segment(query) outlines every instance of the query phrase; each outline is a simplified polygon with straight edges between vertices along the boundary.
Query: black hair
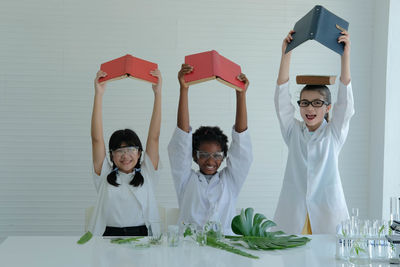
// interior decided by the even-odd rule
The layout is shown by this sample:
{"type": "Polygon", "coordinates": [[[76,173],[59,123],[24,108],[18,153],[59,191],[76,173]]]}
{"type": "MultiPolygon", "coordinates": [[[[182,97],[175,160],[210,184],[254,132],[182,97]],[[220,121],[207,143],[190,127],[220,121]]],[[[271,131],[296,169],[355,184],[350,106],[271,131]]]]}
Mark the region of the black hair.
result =
{"type": "MultiPolygon", "coordinates": [[[[302,94],[304,91],[316,91],[321,94],[324,98],[324,99],[328,104],[326,105],[330,105],[331,103],[331,94],[329,88],[325,85],[306,85],[301,91],[300,95],[300,99],[302,94]]],[[[329,112],[327,112],[324,117],[327,122],[329,122],[329,112]]]]}
{"type": "Polygon", "coordinates": [[[127,146],[137,146],[139,149],[140,156],[135,166],[135,174],[129,184],[136,187],[143,185],[144,179],[142,175],[140,170],[141,166],[141,159],[143,148],[141,142],[139,138],[135,132],[129,129],[125,129],[123,130],[118,130],[113,133],[110,138],[109,143],[109,148],[110,158],[113,163],[113,170],[107,177],[108,183],[114,186],[118,187],[120,185],[116,181],[117,177],[116,176],[118,170],[113,160],[112,151],[120,148],[123,143],[127,146]]]}
{"type": "Polygon", "coordinates": [[[227,155],[228,147],[227,142],[228,144],[228,138],[222,131],[219,127],[203,126],[202,126],[196,130],[193,134],[192,139],[192,154],[193,158],[196,158],[196,151],[200,149],[199,148],[202,143],[209,142],[214,142],[220,145],[221,149],[224,153],[225,158],[227,155]]]}

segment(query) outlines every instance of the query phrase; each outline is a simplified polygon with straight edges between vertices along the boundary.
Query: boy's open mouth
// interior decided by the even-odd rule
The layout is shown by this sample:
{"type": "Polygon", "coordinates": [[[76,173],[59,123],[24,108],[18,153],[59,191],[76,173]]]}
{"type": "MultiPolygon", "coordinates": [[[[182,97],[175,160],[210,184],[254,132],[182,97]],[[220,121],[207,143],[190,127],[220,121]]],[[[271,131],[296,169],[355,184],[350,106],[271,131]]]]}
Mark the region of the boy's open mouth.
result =
{"type": "Polygon", "coordinates": [[[308,120],[312,120],[317,116],[315,115],[307,115],[306,113],[306,117],[308,120]]]}

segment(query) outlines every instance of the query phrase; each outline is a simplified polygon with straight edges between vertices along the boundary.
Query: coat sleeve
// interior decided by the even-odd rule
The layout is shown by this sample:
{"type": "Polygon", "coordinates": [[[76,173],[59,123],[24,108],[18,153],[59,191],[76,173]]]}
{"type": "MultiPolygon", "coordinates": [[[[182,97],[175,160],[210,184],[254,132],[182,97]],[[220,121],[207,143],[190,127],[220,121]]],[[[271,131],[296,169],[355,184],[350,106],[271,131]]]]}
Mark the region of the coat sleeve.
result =
{"type": "Polygon", "coordinates": [[[168,146],[168,152],[171,170],[176,192],[179,199],[183,192],[186,185],[190,177],[192,169],[191,170],[192,162],[192,132],[187,133],[183,131],[177,127],[174,132],[170,142],[168,146]]]}
{"type": "Polygon", "coordinates": [[[274,100],[276,112],[279,122],[281,130],[282,135],[284,140],[287,145],[289,144],[289,138],[295,123],[294,112],[295,114],[295,108],[291,102],[291,96],[289,90],[289,82],[281,85],[276,85],[274,100]]]}
{"type": "Polygon", "coordinates": [[[225,181],[235,196],[239,195],[240,190],[248,174],[251,164],[253,160],[251,139],[248,130],[240,133],[236,132],[233,127],[232,134],[232,141],[228,151],[226,166],[221,172],[221,177],[226,177],[229,179],[225,181]]]}
{"type": "Polygon", "coordinates": [[[345,142],[348,132],[349,128],[349,124],[351,117],[355,114],[354,107],[354,103],[351,82],[347,86],[340,82],[338,91],[337,100],[333,107],[332,111],[333,115],[330,123],[332,128],[333,135],[337,141],[340,147],[345,142]]]}
{"type": "Polygon", "coordinates": [[[144,153],[143,151],[143,160],[141,165],[142,173],[146,174],[147,177],[146,178],[150,180],[153,186],[155,187],[158,185],[159,179],[159,172],[162,168],[162,164],[160,160],[158,166],[157,170],[155,169],[153,164],[150,158],[145,151],[144,153]]]}

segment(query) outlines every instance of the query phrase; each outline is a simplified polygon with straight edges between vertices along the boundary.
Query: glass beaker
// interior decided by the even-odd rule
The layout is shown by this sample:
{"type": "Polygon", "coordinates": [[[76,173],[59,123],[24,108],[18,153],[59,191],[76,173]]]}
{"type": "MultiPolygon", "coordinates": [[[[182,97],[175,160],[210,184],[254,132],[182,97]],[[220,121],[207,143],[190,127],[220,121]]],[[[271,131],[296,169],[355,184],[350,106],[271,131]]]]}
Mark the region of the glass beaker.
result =
{"type": "Polygon", "coordinates": [[[368,248],[368,239],[366,238],[356,238],[358,239],[354,239],[351,245],[349,255],[349,262],[356,265],[369,265],[371,261],[371,258],[370,251],[368,248]]]}
{"type": "Polygon", "coordinates": [[[179,227],[178,225],[168,225],[167,240],[168,246],[175,247],[177,247],[178,246],[180,242],[180,238],[179,227]]]}

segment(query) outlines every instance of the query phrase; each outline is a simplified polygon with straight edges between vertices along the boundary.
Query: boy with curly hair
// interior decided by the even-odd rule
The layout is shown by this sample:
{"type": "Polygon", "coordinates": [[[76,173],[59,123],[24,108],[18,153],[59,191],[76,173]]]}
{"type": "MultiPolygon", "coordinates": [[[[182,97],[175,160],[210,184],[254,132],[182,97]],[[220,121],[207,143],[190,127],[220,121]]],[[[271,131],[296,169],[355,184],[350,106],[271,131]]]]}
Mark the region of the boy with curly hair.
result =
{"type": "MultiPolygon", "coordinates": [[[[180,94],[178,110],[177,127],[168,146],[169,158],[180,210],[179,222],[188,223],[203,226],[209,221],[220,221],[224,234],[232,234],[231,225],[232,218],[236,215],[235,211],[237,198],[249,171],[252,160],[252,150],[250,138],[247,128],[246,90],[242,92],[236,92],[237,103],[235,124],[232,130],[232,142],[228,150],[228,138],[219,127],[202,126],[192,134],[189,120],[188,97],[188,86],[185,82],[184,75],[191,72],[194,68],[189,65],[183,64],[178,74],[178,78],[180,85],[180,94]],[[198,171],[192,170],[192,159],[200,166],[198,171]],[[226,157],[226,166],[221,171],[217,170],[226,157]]],[[[244,82],[247,90],[249,82],[244,74],[239,74],[238,79],[244,82]]]]}

